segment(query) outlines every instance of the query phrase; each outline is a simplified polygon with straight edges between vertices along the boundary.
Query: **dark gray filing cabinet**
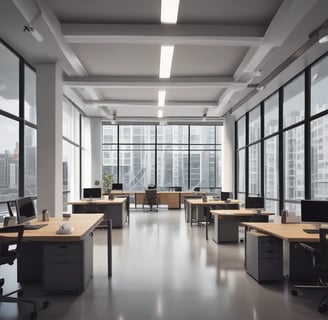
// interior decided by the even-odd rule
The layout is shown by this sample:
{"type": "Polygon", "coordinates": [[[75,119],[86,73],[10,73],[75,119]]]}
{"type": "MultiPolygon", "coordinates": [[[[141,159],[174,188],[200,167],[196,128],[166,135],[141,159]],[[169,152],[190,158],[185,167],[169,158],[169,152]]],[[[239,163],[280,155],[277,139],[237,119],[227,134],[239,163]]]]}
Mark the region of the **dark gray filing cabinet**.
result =
{"type": "Polygon", "coordinates": [[[283,258],[282,241],[281,239],[266,235],[255,231],[246,232],[246,270],[253,278],[259,282],[282,281],[283,277],[283,258]]]}
{"type": "Polygon", "coordinates": [[[44,244],[43,249],[44,264],[43,267],[43,283],[45,291],[49,293],[79,293],[84,290],[93,273],[93,234],[89,233],[83,240],[74,242],[51,242],[44,244]]]}

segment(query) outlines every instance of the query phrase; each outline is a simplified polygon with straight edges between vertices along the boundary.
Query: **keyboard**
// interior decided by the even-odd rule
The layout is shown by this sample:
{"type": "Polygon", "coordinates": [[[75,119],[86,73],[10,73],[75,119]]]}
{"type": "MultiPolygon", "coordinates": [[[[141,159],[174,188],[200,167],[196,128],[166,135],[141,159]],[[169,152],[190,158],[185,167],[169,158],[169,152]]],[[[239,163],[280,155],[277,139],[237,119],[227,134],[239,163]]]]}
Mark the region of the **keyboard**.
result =
{"type": "Polygon", "coordinates": [[[311,234],[319,234],[319,229],[303,229],[304,232],[311,234]]]}
{"type": "Polygon", "coordinates": [[[49,224],[37,224],[33,225],[31,224],[28,224],[24,225],[24,230],[35,230],[39,229],[48,225],[49,224]]]}

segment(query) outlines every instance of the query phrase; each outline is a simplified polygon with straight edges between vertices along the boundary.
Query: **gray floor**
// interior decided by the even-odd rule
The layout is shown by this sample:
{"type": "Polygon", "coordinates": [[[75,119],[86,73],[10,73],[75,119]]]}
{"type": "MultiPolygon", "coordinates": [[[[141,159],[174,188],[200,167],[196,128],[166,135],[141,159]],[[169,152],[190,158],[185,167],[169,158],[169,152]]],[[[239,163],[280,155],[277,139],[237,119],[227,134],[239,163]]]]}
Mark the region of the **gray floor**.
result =
{"type": "MultiPolygon", "coordinates": [[[[111,279],[107,279],[105,230],[97,230],[95,235],[94,276],[87,288],[80,296],[44,296],[39,287],[25,287],[26,295],[33,295],[41,299],[46,298],[52,303],[48,309],[39,311],[37,319],[107,319],[111,320],[184,319],[192,320],[205,319],[268,319],[327,319],[328,315],[322,315],[316,311],[321,292],[308,291],[298,297],[292,297],[289,292],[288,283],[260,285],[246,273],[243,267],[243,244],[231,244],[217,245],[211,240],[205,241],[205,227],[197,226],[192,227],[184,222],[184,212],[162,210],[158,213],[144,213],[132,210],[130,226],[113,230],[113,275],[111,279]]],[[[0,319],[28,319],[29,308],[4,303],[0,304],[0,319]]],[[[0,267],[0,273],[7,277],[6,290],[16,287],[14,267],[0,267]]]]}

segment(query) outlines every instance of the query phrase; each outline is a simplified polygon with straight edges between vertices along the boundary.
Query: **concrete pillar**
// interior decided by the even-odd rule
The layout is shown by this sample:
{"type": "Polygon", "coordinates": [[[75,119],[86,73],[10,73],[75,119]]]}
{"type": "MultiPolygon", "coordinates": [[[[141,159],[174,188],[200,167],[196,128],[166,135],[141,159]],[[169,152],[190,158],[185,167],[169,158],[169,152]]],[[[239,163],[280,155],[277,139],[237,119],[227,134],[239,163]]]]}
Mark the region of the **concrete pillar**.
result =
{"type": "MultiPolygon", "coordinates": [[[[226,116],[224,126],[223,132],[222,151],[222,190],[228,192],[233,192],[234,194],[235,188],[235,174],[234,170],[235,166],[234,152],[235,146],[234,147],[235,136],[235,132],[234,128],[235,122],[233,116],[226,116]]],[[[235,199],[236,197],[235,193],[234,195],[235,199]]]]}
{"type": "Polygon", "coordinates": [[[100,180],[100,186],[102,186],[102,140],[101,135],[102,133],[101,118],[91,118],[90,121],[91,146],[91,184],[93,185],[96,180],[100,180]]]}
{"type": "Polygon", "coordinates": [[[48,208],[51,216],[62,215],[63,200],[62,163],[62,103],[63,97],[62,70],[55,64],[39,64],[37,67],[37,117],[38,124],[37,145],[38,150],[37,155],[37,174],[38,196],[37,206],[38,210],[39,215],[43,208],[48,208]]]}

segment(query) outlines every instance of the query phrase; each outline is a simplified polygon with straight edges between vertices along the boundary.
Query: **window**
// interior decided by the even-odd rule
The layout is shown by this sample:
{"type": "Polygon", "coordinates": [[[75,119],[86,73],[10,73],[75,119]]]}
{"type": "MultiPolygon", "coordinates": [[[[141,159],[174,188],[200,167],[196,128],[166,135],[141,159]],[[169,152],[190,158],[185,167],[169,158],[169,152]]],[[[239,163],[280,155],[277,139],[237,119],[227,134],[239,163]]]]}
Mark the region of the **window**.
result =
{"type": "Polygon", "coordinates": [[[248,192],[249,196],[260,196],[261,194],[261,155],[260,144],[258,143],[254,145],[253,145],[248,148],[249,152],[249,161],[248,165],[249,181],[249,188],[248,192]]]}
{"type": "Polygon", "coordinates": [[[0,89],[0,109],[7,112],[17,116],[19,115],[19,58],[17,57],[8,49],[0,42],[0,89]]]}
{"type": "Polygon", "coordinates": [[[26,125],[25,128],[25,144],[24,151],[25,155],[24,176],[24,195],[29,196],[37,196],[37,152],[36,148],[37,144],[37,132],[36,128],[33,128],[26,125]]]}
{"type": "Polygon", "coordinates": [[[312,67],[310,71],[311,75],[311,115],[314,115],[328,109],[328,95],[327,91],[328,83],[328,57],[321,60],[312,67]]]}
{"type": "Polygon", "coordinates": [[[322,117],[315,120],[311,121],[311,192],[311,199],[320,199],[327,200],[328,198],[328,147],[327,149],[328,141],[328,115],[322,117]]]}
{"type": "Polygon", "coordinates": [[[0,115],[0,201],[8,200],[17,198],[19,194],[19,129],[19,125],[18,121],[12,120],[0,115]]]}
{"type": "Polygon", "coordinates": [[[36,109],[36,74],[29,67],[25,66],[25,96],[24,107],[25,119],[30,122],[34,124],[36,124],[36,116],[37,118],[36,109]]]}
{"type": "Polygon", "coordinates": [[[251,143],[259,140],[261,136],[261,130],[260,111],[260,107],[256,107],[255,109],[250,112],[249,113],[249,143],[251,143]]]}
{"type": "Polygon", "coordinates": [[[246,120],[245,116],[238,120],[237,124],[238,140],[238,148],[240,148],[246,145],[246,120]]]}
{"type": "Polygon", "coordinates": [[[292,200],[299,200],[304,199],[304,133],[304,126],[302,125],[292,129],[284,132],[284,181],[285,201],[292,200]]]}
{"type": "MultiPolygon", "coordinates": [[[[241,199],[241,193],[244,194],[245,194],[246,189],[245,188],[245,180],[246,182],[245,175],[245,150],[243,149],[237,152],[238,156],[237,162],[238,164],[238,199],[241,199]]],[[[242,197],[245,198],[245,196],[242,197]]]]}
{"type": "Polygon", "coordinates": [[[134,190],[143,190],[149,183],[155,183],[160,188],[167,189],[171,186],[180,186],[186,190],[194,186],[211,187],[221,186],[221,177],[220,173],[221,165],[221,142],[222,132],[220,126],[207,126],[169,125],[165,126],[145,125],[115,125],[103,124],[103,172],[113,172],[116,181],[123,183],[125,189],[134,190]],[[117,136],[117,127],[119,131],[119,140],[117,136]]]}
{"type": "Polygon", "coordinates": [[[68,100],[64,97],[63,104],[63,173],[63,210],[67,211],[67,201],[76,199],[80,198],[80,126],[80,114],[77,108],[68,100]]]}
{"type": "Polygon", "coordinates": [[[283,114],[283,124],[284,128],[304,120],[305,105],[304,88],[304,74],[302,74],[295,79],[284,87],[284,91],[283,114]]]}
{"type": "Polygon", "coordinates": [[[278,94],[276,93],[264,102],[264,135],[267,136],[277,132],[279,127],[279,107],[278,94]]]}

